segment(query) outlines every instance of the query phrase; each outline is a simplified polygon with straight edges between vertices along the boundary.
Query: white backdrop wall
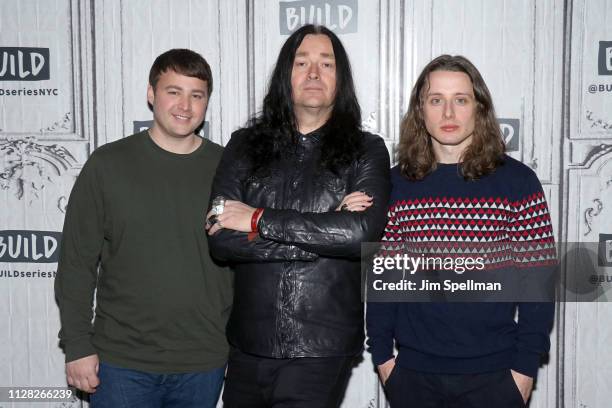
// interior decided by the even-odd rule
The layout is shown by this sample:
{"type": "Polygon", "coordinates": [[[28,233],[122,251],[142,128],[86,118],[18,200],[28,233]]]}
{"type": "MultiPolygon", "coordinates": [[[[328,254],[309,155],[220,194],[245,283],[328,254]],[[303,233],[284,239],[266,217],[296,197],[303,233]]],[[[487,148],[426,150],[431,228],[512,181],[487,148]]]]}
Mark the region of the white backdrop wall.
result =
{"type": "MultiPolygon", "coordinates": [[[[57,267],[57,250],[67,198],[75,178],[92,150],[147,126],[152,117],[146,103],[147,74],[154,57],[171,47],[189,47],[205,56],[213,69],[214,87],[203,135],[224,145],[234,130],[260,109],[269,74],[281,45],[292,30],[307,22],[325,23],[339,34],[351,57],[365,127],[384,137],[391,155],[398,139],[400,118],[406,110],[411,87],[422,67],[439,53],[464,54],[478,66],[491,89],[510,154],[534,169],[542,181],[552,213],[557,240],[573,242],[602,242],[604,262],[597,268],[599,299],[610,299],[612,246],[612,0],[295,0],[0,0],[0,386],[64,386],[63,355],[57,344],[58,312],[53,297],[53,277],[57,267]]],[[[612,307],[611,303],[559,302],[549,362],[541,370],[531,407],[605,408],[612,404],[612,307]]],[[[387,406],[368,354],[354,372],[342,407],[370,408],[387,406]]],[[[81,407],[84,402],[40,403],[41,407],[81,407]]],[[[0,408],[12,406],[6,402],[0,402],[0,408]]]]}

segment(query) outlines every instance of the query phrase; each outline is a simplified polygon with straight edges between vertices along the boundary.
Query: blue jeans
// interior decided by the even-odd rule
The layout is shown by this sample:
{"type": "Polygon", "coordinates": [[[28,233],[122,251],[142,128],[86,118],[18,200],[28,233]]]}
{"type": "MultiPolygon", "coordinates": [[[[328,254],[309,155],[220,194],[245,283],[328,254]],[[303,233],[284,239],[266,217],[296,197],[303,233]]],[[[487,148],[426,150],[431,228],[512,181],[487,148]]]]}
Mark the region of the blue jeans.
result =
{"type": "Polygon", "coordinates": [[[101,383],[97,388],[96,392],[90,395],[90,404],[92,408],[215,408],[222,386],[225,367],[203,372],[172,374],[162,374],[145,372],[113,366],[106,363],[100,363],[98,375],[101,383]]]}

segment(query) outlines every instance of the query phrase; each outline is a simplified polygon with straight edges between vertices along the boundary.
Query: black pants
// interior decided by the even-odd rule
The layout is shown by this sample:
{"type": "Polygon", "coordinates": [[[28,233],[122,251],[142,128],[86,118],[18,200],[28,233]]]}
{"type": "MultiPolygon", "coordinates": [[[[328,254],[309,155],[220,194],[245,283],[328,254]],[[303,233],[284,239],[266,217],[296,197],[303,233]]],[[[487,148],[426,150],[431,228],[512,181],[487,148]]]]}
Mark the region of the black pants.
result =
{"type": "Polygon", "coordinates": [[[475,374],[434,374],[418,372],[403,368],[396,365],[384,386],[391,408],[515,408],[526,406],[509,369],[489,373],[475,374]]]}
{"type": "Polygon", "coordinates": [[[340,405],[348,382],[355,357],[332,357],[277,359],[259,357],[247,354],[234,349],[230,354],[228,369],[223,396],[224,408],[335,408],[340,405]]]}

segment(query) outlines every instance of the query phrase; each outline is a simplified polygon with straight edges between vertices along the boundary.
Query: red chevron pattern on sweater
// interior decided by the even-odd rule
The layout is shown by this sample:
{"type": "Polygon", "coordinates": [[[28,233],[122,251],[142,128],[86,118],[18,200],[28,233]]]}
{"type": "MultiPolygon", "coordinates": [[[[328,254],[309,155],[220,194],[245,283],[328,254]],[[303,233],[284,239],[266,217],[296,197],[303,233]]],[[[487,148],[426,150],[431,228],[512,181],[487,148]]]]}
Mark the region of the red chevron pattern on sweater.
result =
{"type": "Polygon", "coordinates": [[[509,262],[524,266],[549,265],[555,261],[555,251],[552,225],[544,194],[540,192],[536,192],[516,201],[510,201],[506,198],[494,197],[429,197],[399,200],[390,206],[388,215],[389,219],[382,240],[386,242],[385,248],[387,256],[396,251],[390,243],[428,243],[429,253],[432,249],[432,243],[442,253],[457,253],[465,249],[466,243],[478,244],[481,252],[487,251],[490,266],[499,267],[506,266],[509,262]]]}

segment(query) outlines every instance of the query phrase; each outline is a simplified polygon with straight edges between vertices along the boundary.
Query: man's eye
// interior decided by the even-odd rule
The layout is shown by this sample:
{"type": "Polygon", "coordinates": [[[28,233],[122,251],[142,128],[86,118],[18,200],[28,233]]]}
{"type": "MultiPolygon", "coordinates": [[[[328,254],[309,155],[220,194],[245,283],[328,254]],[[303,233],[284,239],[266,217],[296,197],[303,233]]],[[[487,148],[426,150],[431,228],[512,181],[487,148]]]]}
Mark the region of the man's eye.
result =
{"type": "Polygon", "coordinates": [[[430,98],[430,103],[433,105],[439,105],[441,101],[439,98],[432,98],[431,100],[430,98]]]}
{"type": "Polygon", "coordinates": [[[457,98],[456,101],[457,104],[460,105],[465,105],[467,103],[467,99],[465,98],[457,98]]]}
{"type": "Polygon", "coordinates": [[[192,96],[196,99],[202,99],[203,97],[203,95],[197,94],[196,94],[192,96]]]}

